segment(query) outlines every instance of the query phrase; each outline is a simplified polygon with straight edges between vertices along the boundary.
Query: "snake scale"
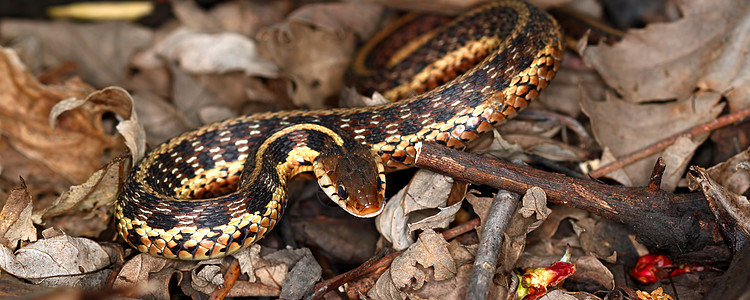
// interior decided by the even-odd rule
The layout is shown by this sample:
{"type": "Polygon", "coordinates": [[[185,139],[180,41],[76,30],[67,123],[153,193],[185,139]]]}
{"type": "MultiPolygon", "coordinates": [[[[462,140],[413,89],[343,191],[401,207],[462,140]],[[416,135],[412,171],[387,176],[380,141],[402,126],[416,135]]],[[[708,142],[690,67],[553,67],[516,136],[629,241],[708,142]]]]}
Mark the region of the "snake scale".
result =
{"type": "Polygon", "coordinates": [[[257,241],[273,228],[283,213],[287,201],[286,182],[300,172],[314,172],[322,189],[337,203],[352,214],[365,217],[377,215],[383,207],[385,171],[412,167],[417,141],[433,141],[455,148],[463,148],[466,143],[521,110],[546,87],[557,71],[562,57],[562,34],[556,21],[543,11],[525,2],[513,0],[494,2],[470,11],[450,21],[424,21],[431,19],[405,18],[396,26],[414,34],[408,39],[396,37],[389,28],[369,42],[355,59],[352,72],[373,82],[368,88],[386,90],[385,97],[407,99],[373,107],[286,111],[248,115],[210,124],[172,138],[154,149],[133,168],[118,197],[115,207],[118,233],[131,245],[142,252],[174,259],[195,260],[226,256],[257,241]],[[436,30],[424,28],[427,23],[439,24],[436,30]]]}

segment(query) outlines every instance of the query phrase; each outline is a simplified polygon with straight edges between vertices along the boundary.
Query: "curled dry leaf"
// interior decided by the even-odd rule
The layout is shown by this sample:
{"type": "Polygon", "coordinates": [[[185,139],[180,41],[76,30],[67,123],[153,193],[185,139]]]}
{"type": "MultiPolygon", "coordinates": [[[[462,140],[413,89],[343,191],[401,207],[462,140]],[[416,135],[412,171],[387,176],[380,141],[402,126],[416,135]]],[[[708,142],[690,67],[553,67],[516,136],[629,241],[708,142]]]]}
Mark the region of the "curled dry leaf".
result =
{"type": "MultiPolygon", "coordinates": [[[[721,94],[700,92],[692,98],[668,103],[638,104],[629,103],[612,95],[602,102],[587,97],[583,98],[581,104],[584,111],[591,120],[591,125],[596,139],[601,146],[607,148],[617,157],[623,156],[657,142],[681,131],[712,120],[720,113],[724,106],[718,103],[721,98],[721,94]]],[[[649,176],[656,160],[659,155],[674,157],[672,165],[668,165],[665,174],[670,176],[663,178],[663,187],[675,187],[681,176],[669,174],[681,174],[684,170],[687,161],[692,157],[695,147],[706,139],[707,134],[693,139],[694,143],[680,144],[668,149],[671,153],[656,154],[625,167],[626,181],[621,183],[631,186],[643,186],[648,184],[649,176]]]]}
{"type": "Polygon", "coordinates": [[[127,91],[119,87],[108,87],[101,90],[93,92],[84,99],[69,98],[57,103],[52,109],[49,117],[50,127],[56,128],[55,123],[61,114],[78,109],[87,109],[93,113],[99,113],[98,118],[100,121],[102,113],[110,111],[125,119],[124,121],[119,122],[116,128],[120,134],[124,137],[125,143],[130,151],[133,158],[133,162],[136,162],[145,155],[145,131],[138,121],[134,106],[134,100],[127,91]]]}
{"type": "Polygon", "coordinates": [[[124,171],[125,158],[121,156],[110,161],[106,166],[92,174],[87,181],[82,184],[72,186],[55,200],[48,208],[34,214],[41,216],[47,226],[59,228],[74,236],[87,236],[96,237],[110,226],[110,213],[111,205],[115,200],[121,186],[121,182],[124,171]]]}
{"type": "Polygon", "coordinates": [[[202,267],[195,268],[191,270],[191,286],[192,288],[205,294],[210,294],[217,288],[224,284],[224,280],[220,265],[210,264],[205,264],[201,262],[202,267]]]}
{"type": "Polygon", "coordinates": [[[749,31],[750,3],[743,0],[722,0],[712,1],[690,0],[676,3],[685,17],[674,22],[651,24],[644,29],[629,30],[620,43],[611,46],[604,44],[588,47],[582,54],[586,63],[592,66],[600,73],[607,84],[617,90],[627,102],[638,102],[673,99],[686,99],[698,88],[722,92],[740,88],[737,94],[746,94],[748,74],[746,66],[749,62],[743,50],[747,47],[749,31]]]}
{"type": "Polygon", "coordinates": [[[278,76],[278,67],[272,62],[259,56],[255,41],[239,34],[226,32],[213,34],[198,32],[188,29],[179,29],[174,31],[156,46],[156,52],[168,60],[177,64],[188,73],[199,74],[215,73],[220,74],[237,71],[241,71],[250,76],[274,77],[278,76]]]}
{"type": "Polygon", "coordinates": [[[0,247],[0,267],[16,277],[25,279],[37,284],[48,286],[65,286],[78,287],[87,289],[102,288],[111,270],[105,269],[117,258],[117,252],[113,247],[100,245],[89,239],[73,237],[63,234],[46,238],[30,244],[16,251],[15,255],[5,246],[0,247]]]}
{"type": "Polygon", "coordinates": [[[265,29],[259,33],[259,43],[262,55],[271,59],[283,69],[294,83],[295,89],[290,92],[294,105],[312,108],[325,107],[325,98],[338,95],[342,87],[342,82],[355,50],[356,34],[369,32],[374,25],[378,23],[382,9],[371,4],[359,3],[337,3],[333,4],[313,4],[305,6],[292,13],[285,23],[265,29]]]}
{"type": "Polygon", "coordinates": [[[37,241],[37,232],[32,221],[32,199],[22,178],[20,186],[11,190],[0,212],[0,244],[11,249],[15,249],[20,241],[37,241]]]}
{"type": "MultiPolygon", "coordinates": [[[[399,250],[405,249],[414,242],[409,224],[414,222],[412,217],[416,218],[420,211],[444,207],[449,199],[454,182],[452,178],[425,170],[419,170],[407,186],[402,189],[387,202],[383,212],[375,220],[377,230],[391,243],[393,248],[399,250]]],[[[458,206],[454,205],[446,210],[441,209],[441,213],[426,222],[435,226],[446,226],[448,222],[452,221],[458,206]]],[[[425,227],[420,224],[420,228],[425,227]]]]}
{"type": "Polygon", "coordinates": [[[725,162],[720,163],[708,169],[710,177],[723,186],[729,191],[736,194],[744,194],[750,187],[750,148],[748,148],[734,156],[725,162]]]}
{"type": "Polygon", "coordinates": [[[430,229],[439,228],[447,228],[450,223],[455,219],[455,216],[459,209],[461,208],[462,202],[458,202],[454,204],[447,207],[437,207],[439,210],[439,212],[426,217],[418,221],[412,223],[408,223],[407,225],[410,233],[414,232],[418,230],[430,229]]]}
{"type": "Polygon", "coordinates": [[[700,188],[704,193],[710,209],[716,217],[724,232],[731,239],[733,244],[736,242],[735,232],[744,235],[745,239],[750,238],[750,203],[746,197],[730,191],[719,183],[715,181],[705,169],[695,166],[693,166],[687,176],[689,187],[694,190],[700,188]]]}
{"type": "Polygon", "coordinates": [[[418,240],[413,244],[400,256],[394,259],[389,270],[380,277],[373,288],[368,292],[368,296],[377,299],[388,299],[389,295],[397,294],[400,298],[390,298],[393,299],[398,299],[403,297],[402,291],[407,290],[420,290],[426,281],[440,281],[450,279],[456,275],[457,271],[456,265],[447,248],[448,244],[441,235],[428,228],[420,234],[418,240]],[[429,268],[432,267],[432,277],[428,277],[428,273],[423,268],[429,268]]]}

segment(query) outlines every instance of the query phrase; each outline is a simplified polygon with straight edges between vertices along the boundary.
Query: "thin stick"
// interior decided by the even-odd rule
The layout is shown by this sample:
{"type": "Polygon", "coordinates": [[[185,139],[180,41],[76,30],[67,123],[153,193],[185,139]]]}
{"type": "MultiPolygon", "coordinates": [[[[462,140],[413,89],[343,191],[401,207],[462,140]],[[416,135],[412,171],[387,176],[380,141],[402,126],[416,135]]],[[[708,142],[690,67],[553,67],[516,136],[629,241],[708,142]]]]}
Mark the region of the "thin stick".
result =
{"type": "Polygon", "coordinates": [[[450,229],[443,231],[442,234],[445,240],[450,240],[458,236],[470,231],[475,230],[476,227],[480,225],[480,218],[476,218],[450,229]]]}
{"type": "Polygon", "coordinates": [[[481,300],[486,299],[489,291],[498,261],[499,254],[503,241],[503,233],[507,227],[518,203],[519,195],[505,190],[500,190],[494,199],[487,218],[477,251],[475,262],[473,266],[465,299],[470,300],[481,300]]]}
{"type": "Polygon", "coordinates": [[[600,178],[613,171],[624,167],[628,165],[665,149],[672,144],[679,138],[684,136],[690,138],[740,121],[750,115],[750,109],[746,109],[720,117],[714,120],[694,127],[680,132],[660,141],[635,152],[629,154],[596,170],[592,171],[589,175],[594,178],[600,178]]]}
{"type": "Polygon", "coordinates": [[[376,272],[388,267],[395,258],[399,256],[403,252],[395,252],[379,258],[375,257],[372,258],[358,267],[348,272],[339,275],[316,285],[315,290],[311,295],[304,299],[320,299],[327,293],[337,288],[345,283],[355,280],[371,272],[376,272]]]}

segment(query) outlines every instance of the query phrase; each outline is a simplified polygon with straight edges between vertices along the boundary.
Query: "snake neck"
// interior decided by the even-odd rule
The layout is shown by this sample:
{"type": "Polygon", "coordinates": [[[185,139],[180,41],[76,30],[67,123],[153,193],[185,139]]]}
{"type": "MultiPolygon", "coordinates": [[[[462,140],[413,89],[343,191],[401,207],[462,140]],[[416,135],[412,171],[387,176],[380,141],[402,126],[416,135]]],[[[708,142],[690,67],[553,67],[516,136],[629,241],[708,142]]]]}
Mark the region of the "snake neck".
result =
{"type": "MultiPolygon", "coordinates": [[[[119,198],[120,203],[116,207],[119,231],[128,242],[141,251],[165,257],[185,259],[201,259],[224,256],[256,241],[272,229],[283,212],[287,202],[286,182],[297,174],[312,170],[312,163],[321,151],[332,143],[343,147],[345,142],[341,139],[322,131],[319,125],[304,124],[288,127],[278,131],[249,151],[257,159],[244,161],[246,171],[225,175],[224,180],[236,186],[239,181],[239,188],[229,193],[223,193],[227,183],[206,182],[202,187],[192,183],[185,185],[190,191],[186,193],[154,178],[135,180],[129,179],[119,198]],[[218,191],[211,190],[213,186],[221,186],[218,191]]],[[[228,172],[236,167],[237,162],[213,171],[228,172]]],[[[139,172],[140,164],[133,172],[139,172]]]]}

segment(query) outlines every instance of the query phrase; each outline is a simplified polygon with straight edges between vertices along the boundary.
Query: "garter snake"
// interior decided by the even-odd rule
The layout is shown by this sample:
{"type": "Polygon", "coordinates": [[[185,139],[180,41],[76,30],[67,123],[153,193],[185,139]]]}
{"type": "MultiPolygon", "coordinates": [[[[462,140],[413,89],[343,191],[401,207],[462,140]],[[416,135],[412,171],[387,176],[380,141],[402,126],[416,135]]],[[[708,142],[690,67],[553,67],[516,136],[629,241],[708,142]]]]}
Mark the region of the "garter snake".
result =
{"type": "Polygon", "coordinates": [[[383,208],[384,171],[409,167],[414,163],[415,143],[430,140],[455,148],[463,148],[466,143],[524,108],[554,77],[562,56],[562,36],[557,24],[548,14],[524,2],[506,0],[485,5],[448,22],[438,18],[427,21],[407,17],[397,25],[419,35],[413,39],[395,38],[388,29],[374,38],[355,59],[353,72],[373,83],[365,88],[386,88],[386,97],[407,99],[373,107],[304,111],[286,111],[248,115],[206,125],[173,138],[155,148],[133,168],[121,191],[115,206],[118,231],[128,243],[140,251],[164,257],[191,260],[221,257],[254,243],[271,230],[283,213],[287,201],[286,182],[298,173],[314,171],[321,187],[333,200],[353,214],[363,216],[374,216],[383,208]],[[423,23],[441,23],[437,29],[424,29],[423,23]],[[368,55],[375,51],[384,51],[379,55],[368,55]]]}

